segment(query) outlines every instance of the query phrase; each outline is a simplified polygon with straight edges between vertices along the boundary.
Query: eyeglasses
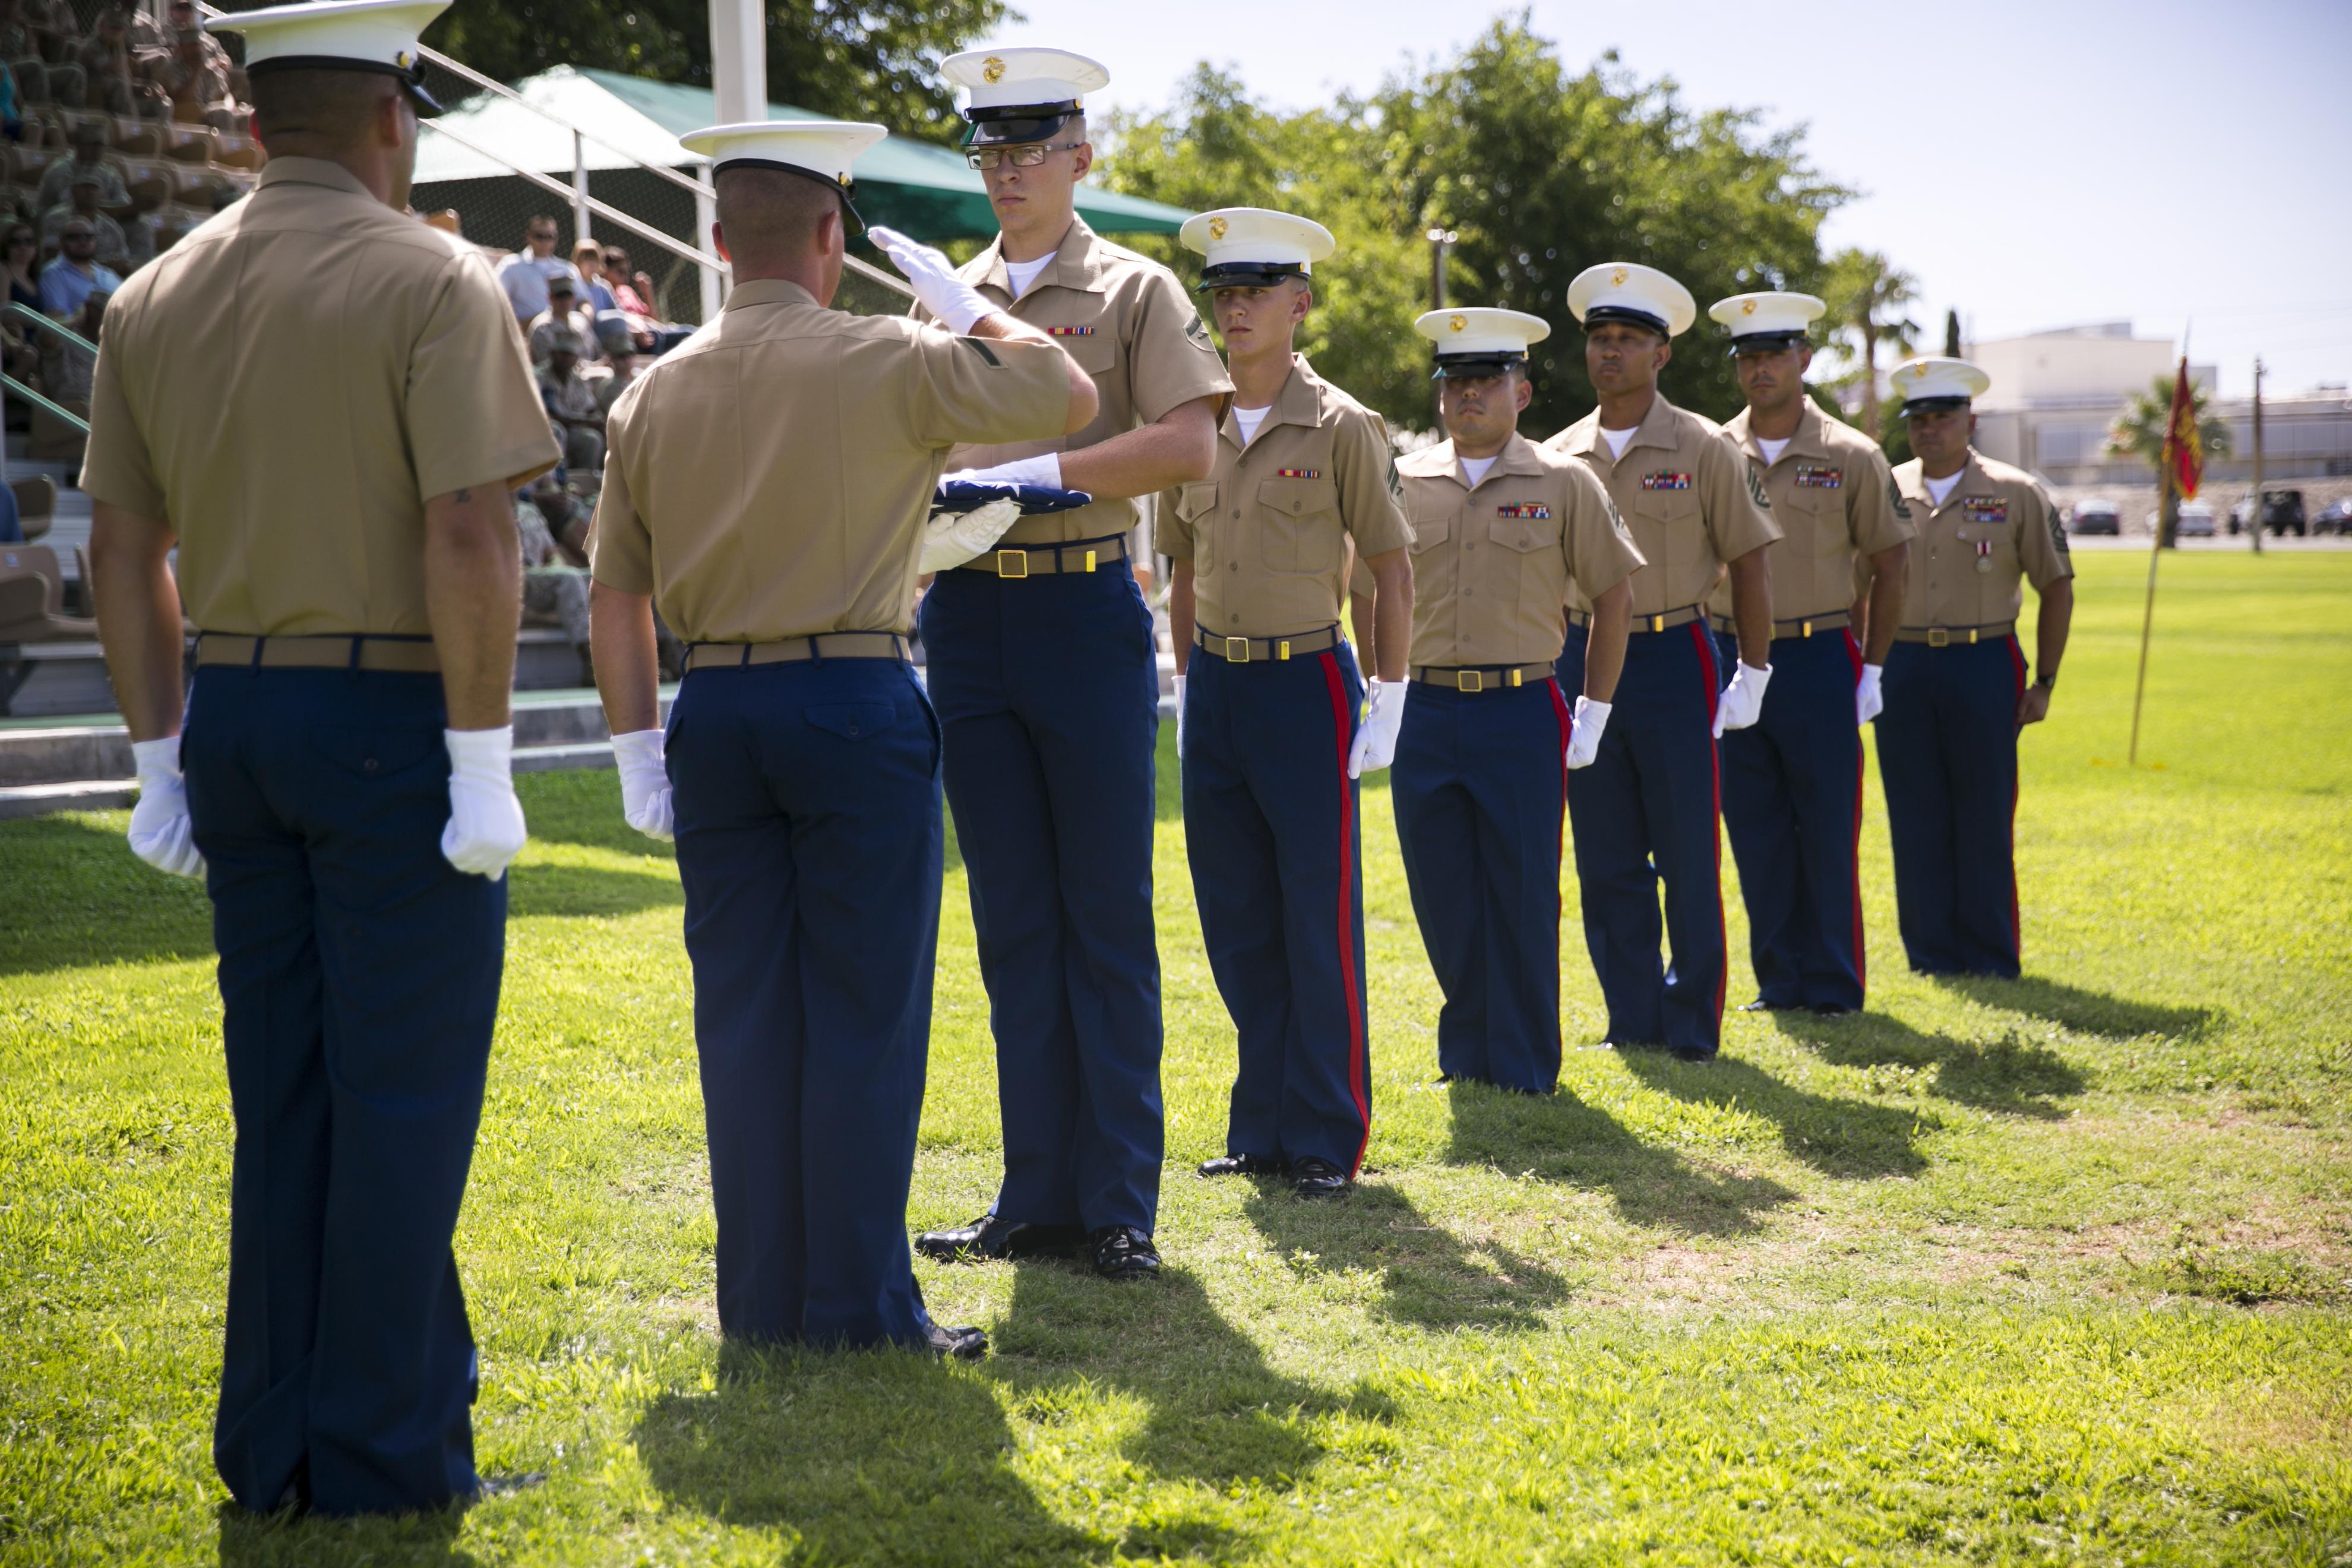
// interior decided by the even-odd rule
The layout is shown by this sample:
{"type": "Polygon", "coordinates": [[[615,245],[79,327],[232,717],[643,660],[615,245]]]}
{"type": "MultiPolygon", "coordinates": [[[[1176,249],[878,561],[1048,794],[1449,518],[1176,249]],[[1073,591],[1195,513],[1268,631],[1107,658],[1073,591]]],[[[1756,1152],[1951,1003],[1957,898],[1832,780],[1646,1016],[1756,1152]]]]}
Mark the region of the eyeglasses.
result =
{"type": "Polygon", "coordinates": [[[555,231],[551,230],[545,231],[533,231],[527,234],[527,238],[532,242],[544,241],[552,242],[557,237],[555,231]]]}
{"type": "Polygon", "coordinates": [[[970,168],[983,172],[995,170],[1009,162],[1014,167],[1036,167],[1042,165],[1049,153],[1074,150],[1084,143],[1052,144],[1032,143],[1010,148],[987,148],[967,152],[967,162],[970,168]]]}

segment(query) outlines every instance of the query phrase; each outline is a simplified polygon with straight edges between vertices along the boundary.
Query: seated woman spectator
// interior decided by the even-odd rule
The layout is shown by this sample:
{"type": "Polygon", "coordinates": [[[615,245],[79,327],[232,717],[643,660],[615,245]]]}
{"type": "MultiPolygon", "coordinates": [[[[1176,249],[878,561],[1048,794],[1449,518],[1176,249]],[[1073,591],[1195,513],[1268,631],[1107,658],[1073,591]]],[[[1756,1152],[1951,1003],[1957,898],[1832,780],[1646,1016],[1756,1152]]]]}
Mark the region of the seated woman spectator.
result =
{"type": "Polygon", "coordinates": [[[7,225],[0,239],[0,254],[5,254],[9,303],[23,305],[37,310],[42,308],[38,278],[36,265],[39,252],[38,237],[31,226],[20,221],[7,225]]]}
{"type": "Polygon", "coordinates": [[[602,247],[593,239],[583,239],[573,248],[573,268],[581,279],[584,290],[584,301],[593,314],[616,308],[616,302],[611,289],[602,277],[602,247]]]}

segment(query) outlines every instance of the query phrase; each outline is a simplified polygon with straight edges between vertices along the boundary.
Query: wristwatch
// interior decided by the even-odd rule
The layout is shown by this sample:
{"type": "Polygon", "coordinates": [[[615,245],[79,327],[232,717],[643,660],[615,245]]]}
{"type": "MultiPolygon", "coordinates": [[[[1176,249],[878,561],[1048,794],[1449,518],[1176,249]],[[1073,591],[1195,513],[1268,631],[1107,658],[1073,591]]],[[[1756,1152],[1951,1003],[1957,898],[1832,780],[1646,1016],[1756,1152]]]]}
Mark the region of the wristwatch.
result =
{"type": "Polygon", "coordinates": [[[2053,690],[2057,678],[2054,673],[2044,673],[2038,676],[2032,684],[2045,690],[2053,690]]]}

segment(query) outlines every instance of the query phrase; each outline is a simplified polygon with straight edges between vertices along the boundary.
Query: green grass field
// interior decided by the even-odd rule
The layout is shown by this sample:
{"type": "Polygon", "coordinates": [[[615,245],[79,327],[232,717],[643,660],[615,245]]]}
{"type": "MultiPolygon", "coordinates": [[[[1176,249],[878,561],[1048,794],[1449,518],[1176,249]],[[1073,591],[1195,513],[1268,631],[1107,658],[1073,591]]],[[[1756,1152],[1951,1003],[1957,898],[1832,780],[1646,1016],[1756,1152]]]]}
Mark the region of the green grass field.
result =
{"type": "MultiPolygon", "coordinates": [[[[1365,795],[1376,1122],[1365,1184],[1337,1205],[1188,1174],[1221,1146],[1233,1038],[1202,953],[1165,750],[1158,888],[1169,1028],[1163,1280],[1122,1289],[1060,1265],[920,1269],[938,1315],[990,1327],[996,1355],[969,1367],[895,1355],[735,1355],[718,1343],[710,1299],[713,1239],[674,865],[622,826],[611,773],[525,779],[535,840],[515,869],[506,1002],[459,1249],[485,1361],[478,1438],[485,1470],[550,1469],[550,1485],[460,1514],[402,1521],[269,1523],[238,1515],[208,1465],[232,1143],[203,897],[132,862],[116,814],[0,824],[0,1563],[2352,1563],[2352,554],[2168,560],[2139,771],[2124,767],[2144,558],[2086,554],[2076,635],[2051,723],[2029,734],[2020,830],[2028,979],[1931,984],[1902,968],[1876,783],[1864,839],[1873,1005],[1853,1020],[1733,1016],[1723,1062],[1705,1068],[1594,1048],[1602,1016],[1570,914],[1564,1092],[1548,1103],[1433,1084],[1434,988],[1412,921],[1384,788],[1365,795]]],[[[964,1220],[984,1205],[996,1172],[996,1094],[961,871],[951,861],[914,1226],[964,1220]]],[[[1735,896],[1733,1000],[1749,984],[1735,896]]]]}

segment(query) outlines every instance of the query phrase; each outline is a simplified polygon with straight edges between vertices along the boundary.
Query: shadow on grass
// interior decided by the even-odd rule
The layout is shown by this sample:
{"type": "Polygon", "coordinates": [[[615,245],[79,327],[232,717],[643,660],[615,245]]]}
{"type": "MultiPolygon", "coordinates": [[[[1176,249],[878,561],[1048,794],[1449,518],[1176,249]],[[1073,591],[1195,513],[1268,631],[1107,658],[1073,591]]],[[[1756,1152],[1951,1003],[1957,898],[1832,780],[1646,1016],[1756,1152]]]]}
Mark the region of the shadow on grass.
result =
{"type": "Polygon", "coordinates": [[[1107,1560],[1111,1545],[1055,1521],[1006,1463],[1014,1442],[998,1399],[980,1374],[905,1352],[836,1353],[728,1345],[715,1392],[662,1394],[646,1409],[634,1434],[637,1450],[667,1503],[734,1524],[790,1530],[800,1539],[785,1554],[793,1561],[967,1564],[1107,1560]]]}
{"type": "Polygon", "coordinates": [[[1538,1310],[1565,1300],[1570,1287],[1542,1264],[1494,1242],[1466,1243],[1444,1227],[1431,1224],[1403,1193],[1381,1182],[1364,1183],[1340,1201],[1300,1199],[1280,1180],[1264,1179],[1244,1207],[1252,1223],[1301,1274],[1338,1268],[1378,1271],[1381,1289],[1381,1313],[1394,1321],[1436,1331],[1472,1327],[1496,1331],[1541,1328],[1538,1310]]]}
{"type": "Polygon", "coordinates": [[[677,879],[652,869],[642,872],[578,866],[518,865],[509,872],[509,918],[555,916],[610,916],[634,913],[651,908],[683,906],[683,889],[677,879]]]}
{"type": "Polygon", "coordinates": [[[1444,1157],[1449,1163],[1486,1166],[1541,1180],[1608,1192],[1621,1217],[1633,1224],[1714,1236],[1739,1236],[1758,1229],[1757,1215],[1793,1198],[1793,1191],[1769,1178],[1737,1175],[1694,1164],[1674,1151],[1643,1142],[1605,1111],[1564,1089],[1550,1097],[1518,1095],[1481,1084],[1449,1084],[1452,1137],[1444,1157]]]}
{"type": "Polygon", "coordinates": [[[1171,1267],[1156,1281],[1118,1285],[1066,1267],[1040,1262],[1019,1265],[1009,1311],[993,1333],[992,1372],[1016,1394],[1015,1414],[1042,1425],[1061,1419],[1073,1387],[1115,1389],[1130,1394],[1149,1407],[1143,1424],[1124,1447],[1125,1458],[1159,1476],[1195,1479],[1222,1490],[1242,1481],[1283,1490],[1301,1480],[1321,1459],[1324,1450],[1315,1429],[1317,1419],[1344,1413],[1383,1421],[1394,1414],[1386,1397],[1364,1386],[1343,1395],[1269,1368],[1256,1343],[1219,1315],[1197,1276],[1171,1267]]]}
{"type": "Polygon", "coordinates": [[[2224,1011],[2216,1007],[2182,1007],[2140,1003],[2036,976],[2008,980],[1990,976],[1937,975],[1933,983],[1987,1006],[2024,1013],[2052,1022],[2073,1032],[2121,1039],[2153,1035],[2173,1039],[2195,1038],[2224,1023],[2224,1011]]]}
{"type": "Polygon", "coordinates": [[[531,837],[546,843],[566,843],[667,859],[674,858],[673,846],[646,837],[628,826],[623,816],[616,771],[609,767],[563,770],[520,774],[515,781],[531,837]]]}
{"type": "Polygon", "coordinates": [[[1941,1100],[1999,1114],[2057,1121],[2068,1112],[2056,1100],[2081,1095],[2088,1086],[2082,1073],[2049,1047],[2018,1039],[2013,1032],[1989,1046],[1922,1032],[1884,1014],[1857,1014],[1833,1020],[1799,1013],[1781,1013],[1775,1019],[1781,1032],[1809,1047],[1826,1063],[1852,1067],[1899,1066],[1917,1070],[1936,1069],[1926,1089],[1941,1100]]]}
{"type": "Polygon", "coordinates": [[[1622,1053],[1629,1070],[1650,1088],[1690,1103],[1736,1102],[1739,1109],[1766,1118],[1778,1125],[1787,1152],[1828,1175],[1863,1179],[1917,1175],[1928,1163],[1916,1144],[1923,1125],[1914,1110],[1856,1100],[1819,1095],[1793,1087],[1748,1063],[1724,1056],[1706,1064],[1682,1063],[1663,1053],[1638,1050],[1622,1053]]]}
{"type": "Polygon", "coordinates": [[[340,1519],[254,1514],[231,1502],[219,1506],[218,1560],[221,1568],[306,1568],[322,1562],[362,1563],[390,1568],[469,1568],[480,1560],[457,1544],[466,1517],[462,1508],[407,1516],[340,1519]]]}
{"type": "Polygon", "coordinates": [[[0,883],[12,911],[0,924],[0,974],[30,973],[109,963],[212,958],[211,908],[201,881],[159,872],[133,858],[118,826],[77,816],[58,815],[0,823],[0,883]]]}

